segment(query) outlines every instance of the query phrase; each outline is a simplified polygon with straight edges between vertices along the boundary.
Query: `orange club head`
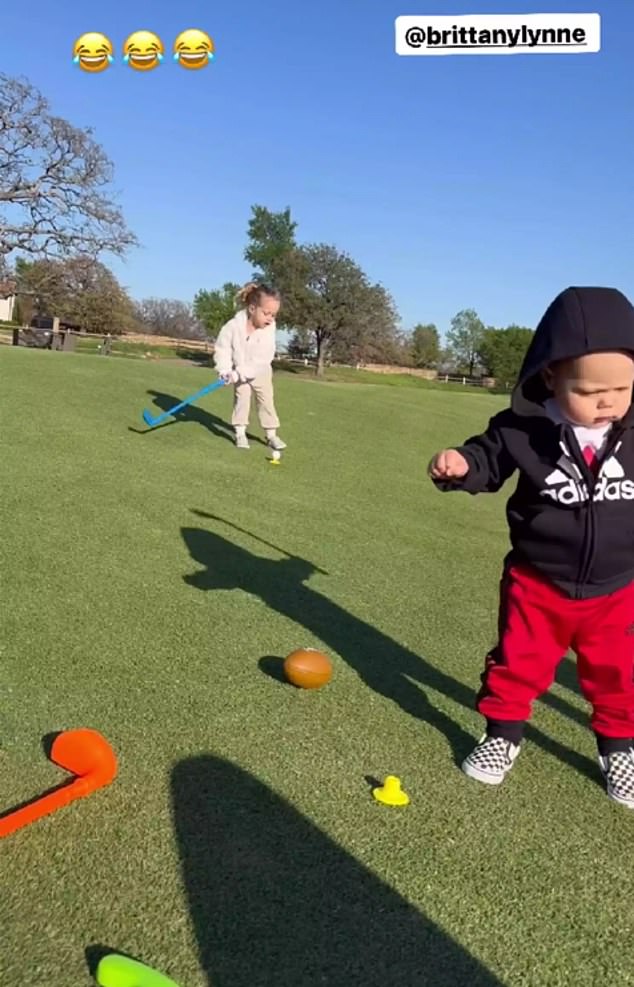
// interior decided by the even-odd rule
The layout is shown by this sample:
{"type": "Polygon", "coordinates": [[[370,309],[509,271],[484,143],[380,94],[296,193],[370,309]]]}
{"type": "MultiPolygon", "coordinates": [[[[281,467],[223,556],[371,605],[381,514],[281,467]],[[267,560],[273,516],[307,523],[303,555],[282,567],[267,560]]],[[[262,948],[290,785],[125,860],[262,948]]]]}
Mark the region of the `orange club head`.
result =
{"type": "Polygon", "coordinates": [[[108,741],[97,731],[89,729],[77,729],[63,732],[57,735],[51,747],[50,760],[73,775],[72,780],[21,806],[0,816],[0,839],[8,836],[30,824],[61,809],[77,799],[83,798],[113,782],[117,773],[117,758],[108,741]]]}
{"type": "Polygon", "coordinates": [[[117,761],[115,753],[109,743],[99,732],[86,728],[61,732],[53,742],[50,755],[53,762],[78,778],[87,781],[91,786],[100,787],[113,781],[117,773],[117,761]]]}

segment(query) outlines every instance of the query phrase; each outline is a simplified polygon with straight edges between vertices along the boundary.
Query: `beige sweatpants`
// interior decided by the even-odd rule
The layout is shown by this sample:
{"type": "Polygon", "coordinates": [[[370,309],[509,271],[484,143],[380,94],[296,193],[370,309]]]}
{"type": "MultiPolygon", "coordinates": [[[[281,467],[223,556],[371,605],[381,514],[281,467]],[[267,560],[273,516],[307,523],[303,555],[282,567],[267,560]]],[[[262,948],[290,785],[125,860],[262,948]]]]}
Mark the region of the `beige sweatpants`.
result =
{"type": "Polygon", "coordinates": [[[273,377],[272,371],[261,375],[246,383],[240,383],[234,386],[234,404],[232,416],[232,425],[245,427],[249,425],[252,391],[255,396],[257,412],[260,424],[263,429],[277,429],[280,425],[274,402],[273,377]]]}

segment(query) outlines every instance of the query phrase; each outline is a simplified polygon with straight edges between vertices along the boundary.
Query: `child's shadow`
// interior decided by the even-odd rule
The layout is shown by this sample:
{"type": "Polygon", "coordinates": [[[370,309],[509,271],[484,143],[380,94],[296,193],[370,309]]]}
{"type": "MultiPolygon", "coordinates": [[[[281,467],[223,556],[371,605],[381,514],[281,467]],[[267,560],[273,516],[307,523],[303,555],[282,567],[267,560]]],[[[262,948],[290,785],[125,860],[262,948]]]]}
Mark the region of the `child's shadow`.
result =
{"type": "MultiPolygon", "coordinates": [[[[437,692],[467,709],[473,709],[474,699],[472,690],[445,671],[342,608],[333,601],[306,584],[316,567],[307,560],[291,556],[277,561],[257,556],[217,534],[196,528],[182,528],[182,536],[193,560],[204,568],[183,578],[188,585],[203,591],[240,589],[259,598],[273,610],[285,616],[317,637],[346,661],[372,690],[398,705],[406,713],[428,724],[445,736],[458,764],[473,746],[474,738],[457,722],[434,703],[427,691],[437,692]]],[[[546,751],[596,781],[596,766],[583,755],[573,751],[529,724],[526,736],[546,751]]],[[[193,511],[200,517],[215,518],[202,511],[193,511]]],[[[271,674],[269,656],[263,670],[271,674]]]]}
{"type": "MultiPolygon", "coordinates": [[[[234,431],[232,426],[222,418],[205,410],[196,404],[186,405],[170,419],[160,425],[150,429],[152,431],[182,422],[188,422],[201,425],[215,435],[232,443],[234,442],[234,431]]],[[[162,392],[148,390],[148,394],[153,397],[156,408],[161,412],[166,412],[180,403],[184,399],[162,392]]],[[[260,437],[249,435],[251,441],[267,444],[260,437]]],[[[140,430],[132,429],[146,435],[147,430],[140,430]]]]}

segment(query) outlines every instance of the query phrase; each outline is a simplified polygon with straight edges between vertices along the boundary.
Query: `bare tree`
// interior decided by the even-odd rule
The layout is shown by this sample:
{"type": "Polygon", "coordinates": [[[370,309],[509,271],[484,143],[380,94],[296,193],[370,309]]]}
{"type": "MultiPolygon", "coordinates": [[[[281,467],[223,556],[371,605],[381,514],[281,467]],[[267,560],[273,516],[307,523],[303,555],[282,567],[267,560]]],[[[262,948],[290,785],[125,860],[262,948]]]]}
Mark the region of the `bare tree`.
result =
{"type": "Polygon", "coordinates": [[[92,139],[92,130],[75,128],[69,122],[50,113],[47,99],[26,80],[11,78],[0,72],[0,256],[7,257],[16,251],[44,258],[79,255],[97,257],[104,252],[122,256],[131,247],[137,245],[137,239],[128,229],[119,207],[114,204],[107,189],[113,178],[113,167],[102,148],[92,139]]]}
{"type": "Polygon", "coordinates": [[[17,281],[15,275],[9,268],[2,254],[0,252],[0,299],[7,298],[15,294],[17,286],[17,281]]]}
{"type": "Polygon", "coordinates": [[[179,299],[153,298],[147,298],[138,303],[136,307],[138,319],[143,331],[179,339],[206,339],[207,335],[202,324],[193,312],[191,307],[179,299]]]}

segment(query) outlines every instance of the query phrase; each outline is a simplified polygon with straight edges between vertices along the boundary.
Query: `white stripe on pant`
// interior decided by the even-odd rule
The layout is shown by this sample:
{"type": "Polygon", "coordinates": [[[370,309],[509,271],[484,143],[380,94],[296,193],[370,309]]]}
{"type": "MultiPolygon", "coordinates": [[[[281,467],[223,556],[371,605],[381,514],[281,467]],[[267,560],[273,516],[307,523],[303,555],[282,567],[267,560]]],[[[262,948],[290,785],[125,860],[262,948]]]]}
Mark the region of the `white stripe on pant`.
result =
{"type": "Polygon", "coordinates": [[[260,375],[246,383],[239,383],[234,386],[234,404],[232,416],[232,426],[237,427],[247,427],[249,422],[251,403],[251,391],[255,396],[257,413],[261,427],[265,429],[277,429],[280,425],[274,402],[273,383],[273,375],[271,371],[260,375]]]}

